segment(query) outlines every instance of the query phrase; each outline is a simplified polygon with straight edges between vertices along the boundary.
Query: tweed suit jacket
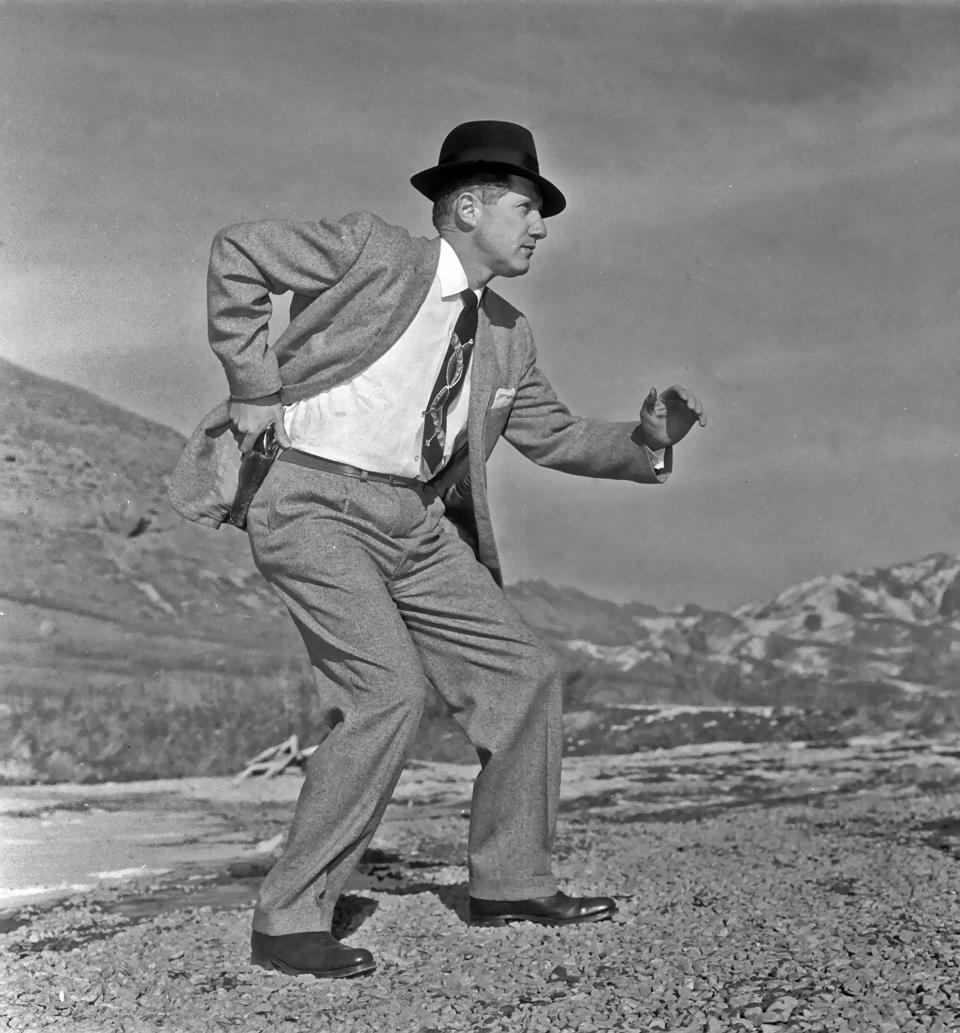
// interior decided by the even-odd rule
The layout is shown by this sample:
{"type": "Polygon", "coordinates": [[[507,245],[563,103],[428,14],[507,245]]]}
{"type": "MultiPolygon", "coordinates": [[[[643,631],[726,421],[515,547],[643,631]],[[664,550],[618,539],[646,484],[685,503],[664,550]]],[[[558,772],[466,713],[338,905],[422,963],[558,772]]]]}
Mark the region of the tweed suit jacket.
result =
{"type": "MultiPolygon", "coordinates": [[[[223,230],[214,238],[208,274],[209,343],[224,366],[232,398],[248,399],[278,393],[285,405],[349,380],[386,352],[399,338],[422,305],[437,270],[440,240],[415,237],[369,213],[357,212],[335,221],[296,223],[274,221],[240,224],[223,230]],[[266,337],[272,310],[270,295],[293,291],[289,325],[271,346],[266,337]]],[[[637,423],[574,416],[558,398],[537,364],[533,338],[525,316],[489,288],[482,297],[474,349],[466,443],[432,483],[447,505],[447,515],[499,583],[502,577],[487,500],[486,461],[501,436],[537,464],[579,475],[661,484],[671,471],[672,455],[667,449],[662,472],[654,471],[652,453],[639,441],[637,423]]],[[[224,521],[236,490],[240,453],[229,424],[229,398],[208,413],[188,441],[171,481],[169,496],[174,507],[187,518],[216,527],[224,521]]]]}

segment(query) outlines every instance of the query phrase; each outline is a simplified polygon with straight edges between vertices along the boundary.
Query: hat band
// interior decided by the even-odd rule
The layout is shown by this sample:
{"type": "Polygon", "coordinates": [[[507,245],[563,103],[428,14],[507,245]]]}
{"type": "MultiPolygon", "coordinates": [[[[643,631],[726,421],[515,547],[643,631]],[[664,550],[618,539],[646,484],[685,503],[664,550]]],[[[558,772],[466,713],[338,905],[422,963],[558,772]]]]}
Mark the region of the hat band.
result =
{"type": "Polygon", "coordinates": [[[509,147],[483,146],[451,152],[441,156],[440,166],[454,163],[477,162],[490,162],[501,163],[521,167],[535,174],[539,174],[539,167],[536,157],[509,147]]]}

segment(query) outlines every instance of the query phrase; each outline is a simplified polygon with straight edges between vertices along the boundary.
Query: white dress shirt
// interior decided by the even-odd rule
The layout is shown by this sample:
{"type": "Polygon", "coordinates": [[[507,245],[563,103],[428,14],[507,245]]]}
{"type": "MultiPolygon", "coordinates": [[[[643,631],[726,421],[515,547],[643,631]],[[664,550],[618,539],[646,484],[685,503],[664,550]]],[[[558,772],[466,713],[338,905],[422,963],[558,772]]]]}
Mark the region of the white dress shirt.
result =
{"type": "MultiPolygon", "coordinates": [[[[424,428],[423,416],[463,305],[460,293],[469,287],[467,276],[454,250],[445,240],[441,240],[438,269],[422,306],[398,341],[369,367],[342,384],[284,407],[284,426],[294,448],[370,471],[428,480],[430,475],[422,469],[420,453],[424,428]]],[[[466,428],[472,365],[468,363],[461,392],[447,414],[443,464],[449,460],[458,436],[466,428]]]]}

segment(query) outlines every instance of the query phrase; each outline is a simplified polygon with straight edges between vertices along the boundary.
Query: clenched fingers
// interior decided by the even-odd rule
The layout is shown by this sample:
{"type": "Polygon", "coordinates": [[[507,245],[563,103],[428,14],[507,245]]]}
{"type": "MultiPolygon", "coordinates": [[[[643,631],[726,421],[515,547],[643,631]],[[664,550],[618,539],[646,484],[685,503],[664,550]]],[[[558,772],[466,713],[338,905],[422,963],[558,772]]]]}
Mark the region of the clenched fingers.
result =
{"type": "Polygon", "coordinates": [[[690,413],[693,420],[705,428],[707,421],[703,404],[697,396],[681,385],[673,385],[662,394],[669,400],[675,399],[684,404],[690,413]]]}

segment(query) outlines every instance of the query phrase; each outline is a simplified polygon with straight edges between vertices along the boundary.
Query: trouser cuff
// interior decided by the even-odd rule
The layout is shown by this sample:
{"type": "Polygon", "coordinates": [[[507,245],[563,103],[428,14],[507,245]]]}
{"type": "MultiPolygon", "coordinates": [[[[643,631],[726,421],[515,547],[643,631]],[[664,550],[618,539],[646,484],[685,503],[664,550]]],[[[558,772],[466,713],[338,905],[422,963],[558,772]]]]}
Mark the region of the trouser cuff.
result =
{"type": "Polygon", "coordinates": [[[552,876],[540,876],[520,881],[512,880],[508,882],[503,880],[473,879],[470,884],[469,893],[472,897],[485,900],[520,900],[552,896],[558,889],[556,877],[552,876]]]}
{"type": "Polygon", "coordinates": [[[253,913],[252,927],[254,931],[265,935],[276,936],[312,932],[330,932],[332,923],[325,920],[319,908],[306,911],[286,911],[279,913],[266,913],[256,906],[253,913]]]}

